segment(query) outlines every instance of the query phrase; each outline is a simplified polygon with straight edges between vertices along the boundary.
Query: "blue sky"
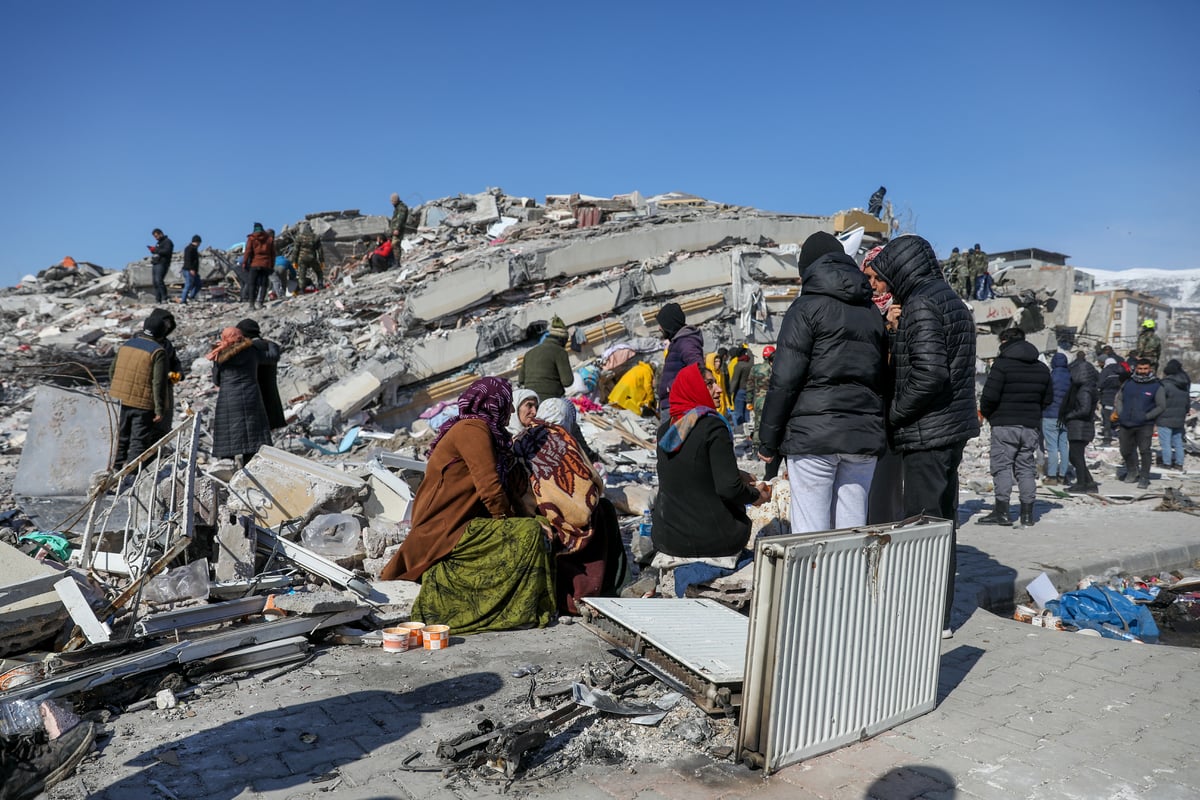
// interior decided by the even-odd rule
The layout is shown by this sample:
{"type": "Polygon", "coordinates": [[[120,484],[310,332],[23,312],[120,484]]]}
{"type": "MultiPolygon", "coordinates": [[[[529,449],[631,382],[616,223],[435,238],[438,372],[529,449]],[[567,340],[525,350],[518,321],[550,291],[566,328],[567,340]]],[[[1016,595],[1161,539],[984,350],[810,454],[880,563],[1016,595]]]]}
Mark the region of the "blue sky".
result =
{"type": "Polygon", "coordinates": [[[91,3],[46,1],[9,4],[0,61],[5,79],[0,145],[0,285],[9,286],[68,255],[116,269],[143,256],[153,227],[162,227],[180,248],[194,233],[221,248],[243,239],[255,220],[277,229],[313,211],[350,208],[388,214],[387,195],[396,190],[410,203],[497,186],[514,195],[687,192],[775,211],[823,215],[859,205],[882,183],[903,219],[942,253],[979,242],[988,252],[1034,246],[1071,255],[1071,264],[1101,268],[1200,266],[1192,241],[1200,170],[1200,56],[1193,40],[1200,25],[1200,2],[855,3],[851,4],[671,2],[550,3],[320,2],[91,3]]]}

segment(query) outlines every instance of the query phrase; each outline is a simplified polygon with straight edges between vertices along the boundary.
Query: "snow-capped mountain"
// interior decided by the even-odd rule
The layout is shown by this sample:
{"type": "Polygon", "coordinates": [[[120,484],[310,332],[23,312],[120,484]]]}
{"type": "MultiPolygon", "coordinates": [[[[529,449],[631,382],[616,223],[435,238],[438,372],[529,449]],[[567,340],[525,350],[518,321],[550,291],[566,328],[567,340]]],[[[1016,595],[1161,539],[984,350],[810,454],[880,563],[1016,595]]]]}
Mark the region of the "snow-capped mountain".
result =
{"type": "Polygon", "coordinates": [[[1174,270],[1147,268],[1136,268],[1118,271],[1076,267],[1077,271],[1095,276],[1096,289],[1127,289],[1139,291],[1159,298],[1174,308],[1200,308],[1200,269],[1184,269],[1174,270]]]}

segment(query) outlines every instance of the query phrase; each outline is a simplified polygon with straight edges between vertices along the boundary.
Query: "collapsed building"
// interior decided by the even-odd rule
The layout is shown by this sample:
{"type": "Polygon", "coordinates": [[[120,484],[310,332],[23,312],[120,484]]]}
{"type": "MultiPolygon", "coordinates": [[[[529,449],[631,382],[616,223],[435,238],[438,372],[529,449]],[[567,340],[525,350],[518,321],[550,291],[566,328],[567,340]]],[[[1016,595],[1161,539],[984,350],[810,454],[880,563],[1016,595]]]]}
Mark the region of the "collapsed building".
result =
{"type": "MultiPolygon", "coordinates": [[[[152,281],[148,260],[111,273],[87,263],[57,267],[0,295],[4,325],[0,402],[9,411],[0,431],[0,535],[15,545],[32,529],[59,535],[71,545],[70,573],[12,555],[0,613],[0,654],[19,655],[37,646],[69,654],[124,641],[125,654],[88,663],[60,655],[24,670],[19,695],[64,695],[120,678],[178,666],[219,671],[268,668],[305,659],[313,637],[350,642],[408,616],[416,585],[372,580],[405,535],[406,516],[430,437],[428,413],[483,375],[514,376],[522,357],[555,315],[575,330],[571,343],[579,367],[624,343],[654,362],[662,350],[654,317],[665,302],[676,301],[705,336],[706,347],[773,342],[782,317],[800,291],[796,262],[801,243],[819,229],[839,234],[859,254],[894,234],[893,225],[856,209],[825,216],[773,214],[687,195],[551,196],[543,204],[490,191],[429,202],[413,211],[398,269],[372,275],[361,262],[389,219],[352,210],[311,214],[306,218],[322,241],[328,286],[315,294],[277,300],[259,316],[265,335],[285,347],[278,380],[290,425],[242,469],[207,458],[205,420],[216,399],[204,355],[217,332],[243,314],[236,301],[243,280],[235,251],[204,250],[200,262],[206,302],[177,308],[175,342],[187,372],[176,392],[184,412],[172,435],[114,475],[109,473],[114,408],[101,395],[112,354],[145,318],[152,281]]],[[[1105,315],[1065,263],[997,271],[997,299],[974,303],[982,359],[998,330],[1018,324],[1046,351],[1068,336],[1084,341],[1105,315]]],[[[630,524],[653,503],[653,419],[611,406],[583,418],[584,433],[599,447],[610,473],[609,495],[630,524]]],[[[742,610],[752,602],[753,573],[743,572],[702,588],[701,596],[742,610]]],[[[690,683],[697,703],[718,712],[741,700],[732,677],[728,684],[690,683]]],[[[615,642],[641,642],[620,627],[629,609],[599,606],[596,611],[615,642]]],[[[786,534],[786,494],[756,518],[756,529],[786,534]]],[[[922,659],[934,658],[938,620],[920,628],[931,635],[922,659]]],[[[178,259],[167,281],[180,284],[178,259]]]]}

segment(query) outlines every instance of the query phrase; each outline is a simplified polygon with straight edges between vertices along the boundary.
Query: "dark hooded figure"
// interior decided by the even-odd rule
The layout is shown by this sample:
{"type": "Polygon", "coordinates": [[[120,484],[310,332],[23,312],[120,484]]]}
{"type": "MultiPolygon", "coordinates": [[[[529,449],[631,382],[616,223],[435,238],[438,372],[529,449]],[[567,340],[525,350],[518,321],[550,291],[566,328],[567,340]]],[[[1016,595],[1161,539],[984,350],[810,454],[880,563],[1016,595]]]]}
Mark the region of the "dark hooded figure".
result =
{"type": "Polygon", "coordinates": [[[220,389],[212,422],[213,456],[217,458],[240,457],[243,465],[264,445],[271,445],[270,425],[258,382],[259,351],[237,326],[223,329],[220,341],[206,357],[213,362],[213,381],[220,389]]]}
{"type": "MultiPolygon", "coordinates": [[[[975,324],[970,310],[944,279],[933,247],[920,236],[904,235],[889,242],[871,264],[879,280],[887,284],[896,301],[903,309],[892,344],[891,367],[894,373],[894,392],[887,415],[894,447],[902,453],[904,515],[931,514],[957,523],[958,471],[966,441],[979,435],[980,427],[975,396],[975,324]]],[[[955,547],[952,543],[949,562],[943,636],[948,636],[954,593],[955,547]]]]}
{"type": "Polygon", "coordinates": [[[1060,408],[1059,421],[1067,430],[1070,463],[1076,473],[1076,483],[1066,487],[1069,493],[1095,493],[1099,488],[1088,468],[1085,453],[1086,445],[1095,438],[1095,413],[1099,395],[1099,372],[1086,359],[1081,350],[1069,367],[1070,385],[1060,408]]]}
{"type": "Polygon", "coordinates": [[[883,209],[883,200],[887,190],[884,186],[880,186],[871,196],[869,200],[868,213],[878,218],[880,217],[883,209]]]}
{"type": "Polygon", "coordinates": [[[1189,395],[1191,380],[1178,359],[1170,359],[1164,367],[1162,383],[1165,394],[1166,408],[1157,419],[1159,437],[1163,464],[1165,468],[1182,470],[1184,466],[1184,426],[1190,403],[1189,395]]]}
{"type": "Polygon", "coordinates": [[[257,376],[259,387],[272,431],[284,427],[287,423],[277,383],[278,364],[281,357],[281,349],[277,343],[262,338],[259,324],[253,319],[247,318],[238,322],[236,326],[246,338],[251,340],[258,351],[259,361],[257,376]]]}
{"type": "Polygon", "coordinates": [[[812,532],[863,525],[867,519],[867,501],[877,456],[885,449],[884,411],[886,340],[883,318],[873,302],[871,284],[837,238],[826,232],[817,232],[804,241],[799,260],[803,291],[790,307],[780,328],[772,370],[761,414],[759,454],[767,462],[782,452],[787,458],[791,497],[791,524],[793,533],[812,532]]]}
{"type": "Polygon", "coordinates": [[[668,414],[670,388],[679,372],[683,367],[693,363],[702,363],[704,359],[703,335],[699,330],[686,324],[685,314],[679,304],[671,302],[663,306],[656,316],[656,320],[662,329],[663,337],[670,340],[656,394],[661,417],[666,421],[668,414]]]}

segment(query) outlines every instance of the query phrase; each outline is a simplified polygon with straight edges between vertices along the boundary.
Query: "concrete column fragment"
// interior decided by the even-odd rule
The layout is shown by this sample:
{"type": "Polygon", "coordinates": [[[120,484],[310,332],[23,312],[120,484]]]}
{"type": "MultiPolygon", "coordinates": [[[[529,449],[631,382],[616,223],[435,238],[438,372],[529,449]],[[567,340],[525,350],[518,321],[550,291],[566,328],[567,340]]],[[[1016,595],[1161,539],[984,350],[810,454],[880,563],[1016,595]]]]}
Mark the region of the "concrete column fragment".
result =
{"type": "Polygon", "coordinates": [[[306,521],[320,511],[339,511],[351,505],[365,487],[364,482],[357,478],[337,471],[314,461],[265,445],[244,468],[236,473],[230,483],[230,497],[227,507],[237,513],[249,513],[255,516],[263,527],[273,527],[283,522],[298,519],[306,521]]]}

